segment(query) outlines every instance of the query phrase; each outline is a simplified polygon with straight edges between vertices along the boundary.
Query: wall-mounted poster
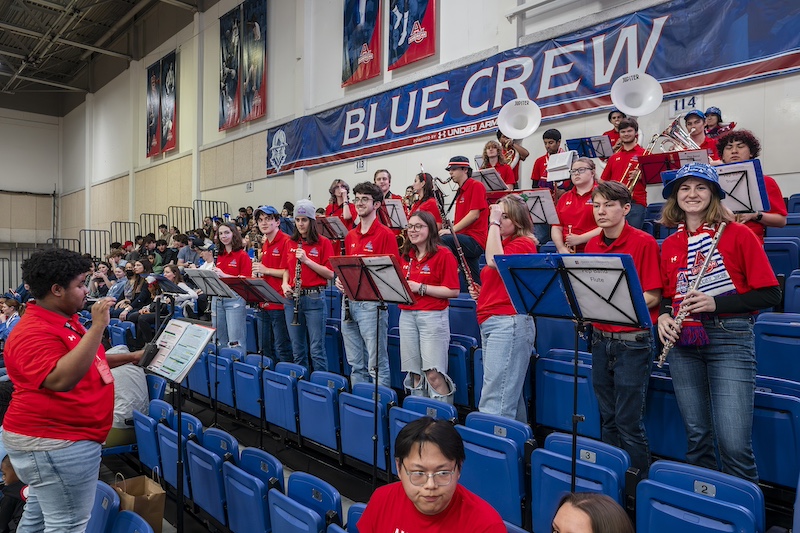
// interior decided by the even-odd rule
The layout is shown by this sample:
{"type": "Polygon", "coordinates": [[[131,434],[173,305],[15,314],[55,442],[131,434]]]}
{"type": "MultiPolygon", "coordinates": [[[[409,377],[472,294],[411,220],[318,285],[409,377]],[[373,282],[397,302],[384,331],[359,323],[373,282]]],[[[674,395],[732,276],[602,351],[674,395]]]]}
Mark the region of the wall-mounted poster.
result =
{"type": "Polygon", "coordinates": [[[377,76],[381,73],[381,0],[344,0],[343,49],[342,88],[377,76]]]}
{"type": "Polygon", "coordinates": [[[389,24],[388,28],[389,38],[388,52],[389,56],[389,63],[388,70],[392,70],[435,54],[436,48],[436,27],[435,0],[390,0],[389,24]]]}
{"type": "Polygon", "coordinates": [[[240,104],[241,98],[239,81],[241,72],[240,67],[241,48],[240,35],[242,10],[240,5],[227,13],[220,18],[220,89],[219,112],[219,131],[228,129],[239,124],[240,120],[240,104]]]}
{"type": "Polygon", "coordinates": [[[161,61],[161,117],[160,119],[161,127],[160,138],[161,152],[167,152],[176,148],[177,134],[177,73],[176,52],[174,51],[164,57],[161,61]]]}
{"type": "Polygon", "coordinates": [[[161,63],[158,61],[147,68],[147,114],[146,118],[147,122],[146,135],[146,157],[152,157],[160,153],[161,143],[160,101],[161,69],[161,63]]]}
{"type": "Polygon", "coordinates": [[[266,57],[267,30],[266,9],[266,0],[246,0],[243,5],[243,25],[244,31],[242,37],[242,122],[250,121],[266,115],[266,84],[267,80],[266,57]]]}

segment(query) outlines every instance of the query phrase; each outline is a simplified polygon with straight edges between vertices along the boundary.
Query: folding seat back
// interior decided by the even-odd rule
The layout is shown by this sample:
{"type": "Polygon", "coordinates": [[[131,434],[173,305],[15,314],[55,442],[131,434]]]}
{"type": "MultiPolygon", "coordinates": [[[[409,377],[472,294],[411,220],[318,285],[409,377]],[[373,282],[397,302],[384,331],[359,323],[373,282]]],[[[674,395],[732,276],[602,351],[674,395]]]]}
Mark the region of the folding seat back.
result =
{"type": "MultiPolygon", "coordinates": [[[[548,427],[563,431],[572,431],[572,426],[574,383],[575,385],[573,357],[568,360],[553,359],[546,357],[538,357],[535,367],[536,383],[535,387],[536,403],[536,423],[548,427]]],[[[579,357],[578,374],[578,413],[585,416],[585,420],[578,425],[579,434],[600,440],[600,418],[598,402],[593,388],[591,365],[584,362],[587,355],[582,353],[579,357]]]]}
{"type": "Polygon", "coordinates": [[[283,533],[321,533],[324,528],[324,520],[318,513],[276,490],[271,490],[268,494],[268,499],[270,514],[270,520],[273,531],[283,533]]]}
{"type": "MultiPolygon", "coordinates": [[[[261,384],[262,368],[254,365],[247,361],[237,361],[232,364],[232,369],[234,389],[236,400],[236,406],[238,410],[257,418],[261,418],[261,408],[263,388],[261,384]]],[[[269,361],[268,357],[263,360],[269,361]]]]}
{"type": "Polygon", "coordinates": [[[757,484],[720,472],[688,464],[663,460],[653,463],[649,475],[649,479],[679,489],[704,495],[717,500],[739,505],[751,512],[755,519],[757,531],[766,531],[765,506],[763,493],[757,484]]]}
{"type": "Polygon", "coordinates": [[[133,414],[134,428],[138,450],[138,454],[140,463],[145,469],[151,471],[156,470],[161,471],[157,429],[158,422],[149,416],[138,411],[134,410],[133,414]]]}
{"type": "Polygon", "coordinates": [[[342,292],[334,286],[330,286],[324,290],[324,294],[329,312],[329,318],[339,319],[342,307],[342,292]]]}
{"type": "Polygon", "coordinates": [[[182,451],[182,456],[184,460],[183,478],[184,496],[189,499],[192,499],[191,487],[189,480],[189,470],[186,458],[186,445],[187,441],[186,432],[182,433],[179,444],[177,433],[174,429],[163,424],[158,424],[156,429],[158,438],[159,456],[160,454],[162,469],[162,477],[171,487],[177,487],[178,474],[177,469],[178,447],[180,444],[182,451]]]}
{"type": "MultiPolygon", "coordinates": [[[[201,421],[194,415],[187,413],[181,413],[180,417],[182,436],[189,438],[191,440],[195,440],[202,443],[203,437],[203,426],[201,421]]],[[[170,427],[174,430],[177,429],[177,413],[172,419],[172,423],[170,427]]]]}
{"type": "MultiPolygon", "coordinates": [[[[194,503],[206,512],[218,522],[223,525],[227,524],[225,509],[225,491],[222,468],[224,460],[213,450],[208,449],[193,441],[189,441],[186,445],[187,456],[186,461],[189,471],[192,499],[194,503]]],[[[213,428],[206,431],[220,431],[213,428]]]]}
{"type": "Polygon", "coordinates": [[[484,413],[476,412],[468,413],[464,424],[469,428],[489,434],[509,439],[515,444],[518,449],[520,457],[524,460],[524,453],[527,445],[531,450],[535,444],[533,432],[530,425],[522,422],[495,415],[484,413]]]}
{"type": "Polygon", "coordinates": [[[309,380],[302,380],[297,383],[297,389],[300,435],[305,438],[322,445],[332,450],[339,451],[339,433],[340,429],[338,399],[340,393],[349,390],[349,381],[343,376],[329,372],[316,371],[311,374],[309,380]]]}
{"type": "Polygon", "coordinates": [[[450,334],[456,334],[463,335],[474,338],[480,346],[481,340],[480,328],[477,320],[476,301],[468,296],[449,299],[449,306],[448,310],[450,326],[450,334]]]}
{"type": "Polygon", "coordinates": [[[339,526],[335,524],[332,523],[327,526],[326,533],[347,533],[346,530],[339,526]]]}
{"type": "MultiPolygon", "coordinates": [[[[373,450],[372,437],[374,433],[374,424],[373,417],[375,410],[374,385],[367,383],[359,383],[353,386],[352,393],[342,393],[339,398],[342,453],[370,465],[373,461],[373,450]]],[[[387,412],[390,407],[397,404],[397,395],[393,389],[383,386],[378,386],[378,450],[377,467],[384,470],[387,468],[386,459],[388,452],[388,417],[387,412]]]]}
{"type": "Polygon", "coordinates": [[[800,312],[800,271],[794,271],[787,277],[784,289],[784,311],[788,313],[796,313],[800,312]]]}
{"type": "Polygon", "coordinates": [[[106,533],[110,531],[119,511],[120,500],[118,495],[114,489],[104,482],[98,480],[95,496],[90,518],[86,528],[86,533],[106,533]]]}
{"type": "Polygon", "coordinates": [[[651,453],[658,456],[682,461],[686,461],[687,441],[683,420],[680,414],[671,378],[669,376],[652,374],[650,378],[646,401],[647,407],[644,420],[649,442],[651,453]]]}
{"type": "Polygon", "coordinates": [[[800,474],[800,457],[797,452],[800,448],[800,397],[765,392],[757,390],[755,394],[753,424],[753,446],[760,480],[790,488],[794,487],[800,474]]]}
{"type": "Polygon", "coordinates": [[[244,363],[255,367],[259,369],[269,368],[273,368],[273,363],[272,358],[256,353],[247,353],[244,358],[244,363]]]}
{"type": "MultiPolygon", "coordinates": [[[[795,235],[780,235],[780,238],[767,238],[764,243],[764,249],[775,274],[787,277],[791,275],[792,271],[800,267],[800,226],[794,226],[789,230],[795,235]]],[[[785,228],[773,228],[780,231],[785,228]]],[[[773,237],[772,233],[768,233],[768,237],[773,237]]]]}
{"type": "Polygon", "coordinates": [[[274,370],[264,370],[262,375],[263,393],[265,408],[265,418],[267,422],[295,434],[298,433],[298,413],[296,384],[298,380],[305,377],[306,369],[302,366],[291,363],[278,362],[274,370]]]}
{"type": "Polygon", "coordinates": [[[310,474],[303,472],[294,472],[289,477],[287,487],[287,496],[313,510],[325,519],[326,523],[334,523],[341,524],[343,519],[341,497],[337,489],[328,483],[310,474]]]}
{"type": "Polygon", "coordinates": [[[153,529],[144,518],[132,511],[124,510],[119,512],[111,530],[111,533],[153,533],[153,529]]]}
{"type": "Polygon", "coordinates": [[[455,422],[458,416],[456,408],[452,405],[436,400],[425,397],[411,396],[407,396],[403,401],[402,407],[394,407],[389,410],[389,428],[390,440],[389,444],[390,458],[390,467],[393,474],[397,475],[396,467],[394,459],[394,443],[398,434],[406,424],[421,417],[428,416],[432,418],[448,420],[455,422]]]}
{"type": "Polygon", "coordinates": [[[400,341],[398,334],[389,333],[387,342],[390,372],[390,383],[391,387],[397,390],[403,390],[404,388],[403,382],[406,375],[401,370],[400,341]]]}
{"type": "Polygon", "coordinates": [[[268,490],[264,483],[258,478],[229,462],[225,462],[222,466],[225,491],[225,497],[227,504],[228,527],[232,533],[268,533],[271,529],[269,517],[268,490]]]}
{"type": "MultiPolygon", "coordinates": [[[[535,317],[536,331],[536,352],[541,356],[548,354],[551,349],[565,349],[574,351],[575,345],[575,324],[570,320],[557,318],[539,317],[535,317]]],[[[587,340],[580,336],[579,341],[579,351],[588,352],[589,349],[587,340]]]]}
{"type": "Polygon", "coordinates": [[[239,460],[239,443],[232,435],[223,430],[216,428],[208,428],[203,433],[202,443],[204,448],[219,456],[224,461],[232,461],[235,465],[239,460]]]}
{"type": "Polygon", "coordinates": [[[108,325],[108,329],[110,340],[112,346],[122,346],[126,345],[125,330],[120,324],[108,325]]]}
{"type": "Polygon", "coordinates": [[[231,408],[235,408],[234,391],[233,374],[232,365],[235,359],[230,358],[229,348],[222,348],[220,356],[212,355],[207,355],[207,361],[209,381],[210,397],[217,400],[218,402],[231,408]]]}
{"type": "Polygon", "coordinates": [[[259,349],[255,314],[248,309],[248,313],[246,319],[246,350],[250,353],[256,353],[259,349]]]}
{"type": "Polygon", "coordinates": [[[453,399],[455,404],[467,407],[470,407],[470,397],[473,396],[472,391],[472,375],[469,350],[462,345],[456,344],[450,344],[448,351],[448,366],[447,373],[455,385],[456,389],[453,399]]]}
{"type": "Polygon", "coordinates": [[[157,400],[151,400],[149,404],[148,415],[157,422],[163,421],[168,425],[172,425],[174,417],[174,411],[172,406],[163,400],[155,399],[157,400]]]}
{"type": "Polygon", "coordinates": [[[267,489],[276,488],[283,493],[284,489],[284,476],[282,463],[272,455],[265,451],[257,448],[248,447],[243,449],[241,452],[238,465],[241,469],[261,480],[267,489]]]}
{"type": "Polygon", "coordinates": [[[800,382],[800,360],[797,356],[800,351],[800,323],[772,321],[762,317],[754,324],[755,344],[755,349],[757,361],[757,375],[775,377],[800,382]]]}
{"type": "MultiPolygon", "coordinates": [[[[583,437],[577,437],[577,456],[581,460],[607,467],[616,473],[622,484],[625,480],[625,475],[631,464],[630,457],[626,451],[611,445],[596,440],[583,437]]],[[[547,436],[545,442],[545,449],[570,457],[572,453],[572,438],[570,434],[556,432],[547,436]]]]}
{"type": "Polygon", "coordinates": [[[362,503],[355,503],[350,506],[347,515],[347,533],[359,533],[357,527],[358,520],[360,519],[364,512],[366,508],[366,504],[362,503]]]}
{"type": "Polygon", "coordinates": [[[149,397],[150,400],[163,400],[165,395],[167,381],[162,377],[148,373],[146,377],[149,397]]]}
{"type": "Polygon", "coordinates": [[[756,520],[750,511],[739,505],[729,503],[695,493],[679,489],[647,478],[637,485],[636,496],[637,507],[636,516],[636,530],[651,533],[671,533],[677,531],[684,533],[705,533],[709,531],[728,531],[740,533],[759,533],[756,527],[756,520]]]}
{"type": "Polygon", "coordinates": [[[793,381],[774,377],[764,376],[760,376],[756,375],[756,390],[758,391],[796,397],[800,398],[800,382],[793,381]]]}
{"type": "Polygon", "coordinates": [[[344,346],[342,336],[338,327],[328,324],[325,329],[325,345],[328,368],[328,371],[343,374],[344,346]]]}
{"type": "Polygon", "coordinates": [[[387,304],[388,310],[388,329],[392,329],[399,326],[399,322],[400,310],[397,304],[391,303],[387,304]]]}
{"type": "Polygon", "coordinates": [[[189,390],[205,397],[210,397],[209,387],[208,364],[208,355],[207,351],[204,351],[187,375],[187,382],[189,390]]]}
{"type": "Polygon", "coordinates": [[[462,469],[460,483],[492,505],[504,519],[516,525],[522,525],[522,507],[525,497],[523,457],[516,445],[511,439],[498,436],[465,426],[457,425],[456,429],[463,439],[466,456],[462,469]]]}
{"type": "MultiPolygon", "coordinates": [[[[531,504],[533,531],[547,531],[562,496],[570,491],[571,481],[572,462],[569,456],[562,455],[539,447],[531,453],[531,504]]],[[[624,506],[624,495],[622,482],[610,468],[579,460],[576,464],[576,492],[593,492],[606,494],[624,506]]]]}

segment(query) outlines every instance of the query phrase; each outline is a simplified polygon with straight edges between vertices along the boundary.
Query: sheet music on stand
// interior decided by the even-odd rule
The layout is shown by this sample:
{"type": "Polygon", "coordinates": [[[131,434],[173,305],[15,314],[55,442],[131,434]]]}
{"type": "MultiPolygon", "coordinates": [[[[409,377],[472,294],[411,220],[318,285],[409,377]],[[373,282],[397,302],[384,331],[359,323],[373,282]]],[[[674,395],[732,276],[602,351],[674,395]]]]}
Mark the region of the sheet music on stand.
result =
{"type": "Polygon", "coordinates": [[[611,144],[610,139],[607,135],[594,136],[567,140],[566,145],[568,149],[576,152],[578,157],[601,158],[609,158],[614,152],[611,144]]]}
{"type": "Polygon", "coordinates": [[[197,286],[201,290],[208,296],[227,298],[236,298],[239,296],[224,283],[216,272],[210,270],[192,269],[186,269],[185,273],[197,286]]]}
{"type": "Polygon", "coordinates": [[[486,189],[487,193],[508,191],[508,186],[502,179],[497,171],[493,168],[482,169],[473,171],[473,178],[482,183],[486,189]]]}
{"type": "Polygon", "coordinates": [[[735,213],[749,213],[770,210],[770,205],[764,182],[763,173],[761,167],[760,160],[754,159],[730,164],[720,165],[715,167],[719,176],[719,184],[726,193],[726,197],[721,203],[735,213]]]}
{"type": "Polygon", "coordinates": [[[348,230],[338,217],[332,216],[334,217],[324,217],[316,218],[315,221],[318,233],[331,240],[339,240],[344,239],[348,232],[348,230]]]}
{"type": "Polygon", "coordinates": [[[401,272],[399,261],[392,255],[377,255],[375,256],[357,256],[331,257],[330,262],[336,274],[342,282],[346,296],[353,301],[383,301],[387,303],[408,304],[413,304],[414,300],[409,287],[401,272]]]}
{"type": "Polygon", "coordinates": [[[213,336],[215,329],[201,324],[193,323],[183,319],[171,319],[155,342],[159,349],[149,363],[146,363],[146,369],[174,383],[180,383],[187,375],[213,336]]]}
{"type": "Polygon", "coordinates": [[[709,158],[706,150],[685,150],[680,151],[641,155],[637,157],[642,173],[642,179],[647,184],[662,184],[662,173],[667,172],[675,172],[685,165],[694,162],[709,164],[709,158]]]}
{"type": "Polygon", "coordinates": [[[577,157],[577,153],[574,149],[567,151],[549,155],[547,169],[547,182],[556,182],[565,181],[571,179],[570,171],[572,165],[577,157]]]}
{"type": "Polygon", "coordinates": [[[405,229],[408,223],[404,207],[402,201],[398,199],[386,199],[384,201],[386,206],[389,222],[389,229],[398,229],[400,230],[405,229]]]}
{"type": "Polygon", "coordinates": [[[560,223],[550,189],[536,189],[534,190],[528,190],[518,191],[517,193],[525,202],[532,220],[534,224],[541,224],[558,225],[560,223]]]}
{"type": "Polygon", "coordinates": [[[288,303],[288,300],[280,294],[262,278],[248,278],[230,277],[221,279],[226,284],[249,304],[272,303],[283,305],[288,303]]]}

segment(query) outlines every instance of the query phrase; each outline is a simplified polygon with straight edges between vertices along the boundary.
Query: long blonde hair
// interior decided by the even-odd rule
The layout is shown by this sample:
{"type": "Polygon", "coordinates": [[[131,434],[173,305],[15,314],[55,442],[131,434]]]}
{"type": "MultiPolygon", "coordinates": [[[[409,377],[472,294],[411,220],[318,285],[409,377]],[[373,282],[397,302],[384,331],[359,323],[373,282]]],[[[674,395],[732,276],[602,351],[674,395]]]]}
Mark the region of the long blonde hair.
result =
{"type": "Polygon", "coordinates": [[[503,155],[502,145],[498,141],[494,140],[489,140],[485,145],[482,152],[483,164],[482,168],[489,168],[489,158],[487,154],[487,151],[489,147],[493,146],[497,148],[498,160],[498,164],[508,164],[503,155]]]}
{"type": "Polygon", "coordinates": [[[504,206],[506,216],[511,220],[515,227],[514,237],[533,237],[533,223],[527,205],[520,195],[516,194],[509,194],[498,200],[498,204],[504,206]]]}

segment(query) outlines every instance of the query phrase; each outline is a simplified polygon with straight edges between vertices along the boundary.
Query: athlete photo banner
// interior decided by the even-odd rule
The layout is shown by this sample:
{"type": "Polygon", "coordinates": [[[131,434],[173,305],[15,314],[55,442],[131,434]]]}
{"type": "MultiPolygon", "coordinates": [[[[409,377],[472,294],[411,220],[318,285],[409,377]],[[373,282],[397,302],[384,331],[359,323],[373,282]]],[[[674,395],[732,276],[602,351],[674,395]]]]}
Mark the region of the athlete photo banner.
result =
{"type": "Polygon", "coordinates": [[[240,87],[240,67],[241,53],[240,30],[242,26],[242,10],[240,5],[228,12],[220,18],[220,89],[219,112],[219,131],[225,130],[240,124],[240,104],[241,100],[240,87]]]}
{"type": "Polygon", "coordinates": [[[146,133],[146,157],[153,157],[159,154],[161,146],[160,96],[161,74],[161,62],[158,61],[147,68],[147,98],[146,133]]]}
{"type": "Polygon", "coordinates": [[[515,98],[532,99],[541,107],[544,123],[594,112],[606,112],[612,107],[609,94],[612,83],[627,72],[647,72],[659,81],[667,99],[800,71],[800,2],[788,3],[784,0],[675,0],[568,34],[556,39],[534,43],[496,54],[487,59],[312,115],[301,117],[267,131],[267,175],[329,164],[494,132],[497,115],[503,104],[515,98]]]}
{"type": "Polygon", "coordinates": [[[267,7],[266,0],[246,0],[243,5],[243,26],[244,30],[242,38],[242,121],[245,122],[254,120],[266,115],[266,98],[267,76],[266,60],[267,26],[267,7]]]}
{"type": "Polygon", "coordinates": [[[342,88],[378,76],[381,72],[381,0],[344,0],[342,88]]]}
{"type": "Polygon", "coordinates": [[[161,127],[160,138],[161,152],[164,153],[172,150],[176,148],[177,140],[177,73],[176,52],[174,50],[161,59],[161,71],[160,110],[161,114],[160,121],[161,127]]]}
{"type": "Polygon", "coordinates": [[[388,32],[389,36],[388,56],[389,61],[388,70],[393,70],[427,57],[434,55],[436,51],[436,27],[435,0],[391,0],[390,4],[388,32]]]}

